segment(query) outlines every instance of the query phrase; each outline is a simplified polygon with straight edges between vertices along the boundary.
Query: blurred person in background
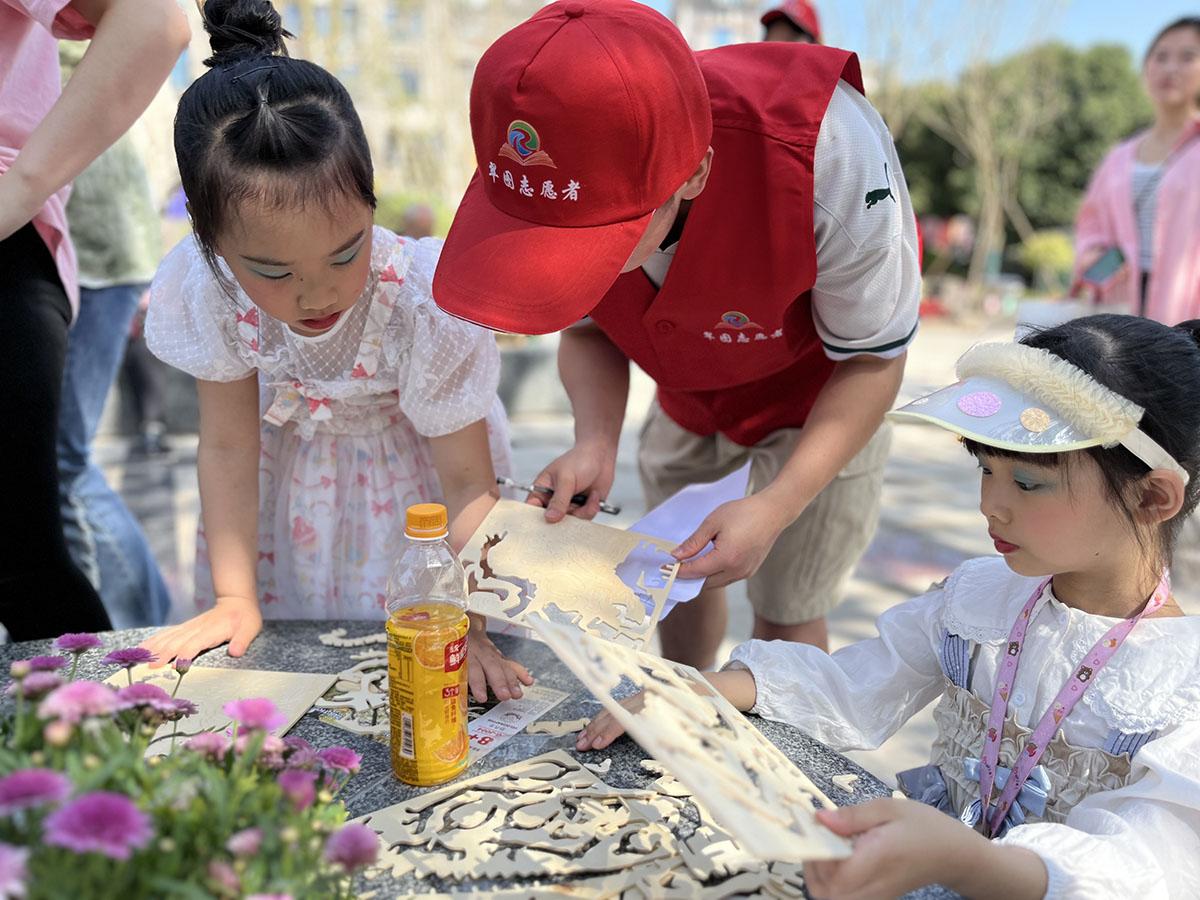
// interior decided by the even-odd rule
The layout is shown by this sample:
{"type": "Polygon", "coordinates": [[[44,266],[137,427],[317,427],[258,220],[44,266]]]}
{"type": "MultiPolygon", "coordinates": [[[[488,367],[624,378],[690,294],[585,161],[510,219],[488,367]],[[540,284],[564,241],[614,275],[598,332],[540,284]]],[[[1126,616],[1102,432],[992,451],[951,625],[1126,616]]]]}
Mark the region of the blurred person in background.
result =
{"type": "Polygon", "coordinates": [[[186,17],[174,0],[1,0],[0,7],[0,304],[6,325],[0,332],[0,419],[8,425],[0,449],[0,469],[10,477],[5,502],[0,509],[0,620],[14,641],[48,638],[66,631],[103,630],[111,625],[96,590],[72,561],[63,537],[56,446],[68,327],[79,304],[76,263],[65,214],[70,182],[134,123],[163,84],[190,37],[186,17]],[[93,39],[66,90],[61,89],[57,38],[93,39]]]}
{"type": "MultiPolygon", "coordinates": [[[[98,591],[116,629],[163,624],[171,605],[168,591],[139,523],[107,481],[90,452],[108,394],[115,380],[140,298],[146,292],[161,255],[160,225],[144,164],[129,134],[123,135],[76,178],[67,207],[67,217],[78,258],[80,301],[78,316],[69,334],[59,421],[58,462],[63,529],[71,557],[98,591]]],[[[63,42],[59,46],[64,78],[69,78],[87,50],[83,42],[63,42]]]]}
{"type": "Polygon", "coordinates": [[[1187,17],[1169,24],[1156,36],[1146,55],[1143,68],[1146,89],[1155,109],[1152,127],[1117,146],[1105,157],[1092,179],[1076,219],[1076,281],[1099,302],[1125,312],[1144,315],[1169,325],[1200,316],[1200,17],[1187,17]]]}
{"type": "Polygon", "coordinates": [[[789,0],[766,11],[761,18],[761,22],[764,27],[764,41],[779,41],[818,44],[822,43],[819,18],[814,5],[803,0],[789,0]]]}
{"type": "MultiPolygon", "coordinates": [[[[1076,220],[1076,280],[1095,300],[1121,311],[1143,315],[1170,325],[1200,316],[1200,18],[1184,17],[1164,27],[1149,46],[1143,68],[1146,89],[1154,108],[1154,124],[1110,151],[1094,175],[1076,220]],[[1110,265],[1101,264],[1106,253],[1110,265]]],[[[1172,566],[1173,588],[1193,610],[1200,608],[1200,520],[1192,519],[1184,524],[1172,566]]]]}
{"type": "Polygon", "coordinates": [[[404,211],[401,226],[401,234],[414,239],[419,239],[432,236],[435,224],[435,216],[431,207],[422,203],[412,203],[404,211]]]}

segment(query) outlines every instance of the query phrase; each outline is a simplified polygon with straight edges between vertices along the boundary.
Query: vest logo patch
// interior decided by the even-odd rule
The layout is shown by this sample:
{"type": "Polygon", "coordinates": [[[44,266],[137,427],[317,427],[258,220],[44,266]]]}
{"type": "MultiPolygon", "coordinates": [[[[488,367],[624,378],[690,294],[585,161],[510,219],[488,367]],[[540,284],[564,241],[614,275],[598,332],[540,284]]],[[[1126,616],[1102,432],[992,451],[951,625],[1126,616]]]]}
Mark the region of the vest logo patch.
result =
{"type": "Polygon", "coordinates": [[[890,177],[887,163],[885,163],[885,180],[887,183],[885,187],[866,192],[865,199],[866,208],[870,209],[878,203],[889,198],[896,202],[890,186],[890,177]]]}
{"type": "Polygon", "coordinates": [[[782,338],[783,334],[781,327],[768,334],[762,326],[750,320],[749,316],[739,311],[731,310],[724,313],[712,329],[703,332],[703,337],[709,341],[745,344],[782,338]]]}
{"type": "Polygon", "coordinates": [[[538,165],[557,168],[553,160],[541,147],[540,137],[532,125],[522,120],[514,120],[507,128],[506,140],[498,150],[500,156],[513,161],[522,166],[538,165]]]}

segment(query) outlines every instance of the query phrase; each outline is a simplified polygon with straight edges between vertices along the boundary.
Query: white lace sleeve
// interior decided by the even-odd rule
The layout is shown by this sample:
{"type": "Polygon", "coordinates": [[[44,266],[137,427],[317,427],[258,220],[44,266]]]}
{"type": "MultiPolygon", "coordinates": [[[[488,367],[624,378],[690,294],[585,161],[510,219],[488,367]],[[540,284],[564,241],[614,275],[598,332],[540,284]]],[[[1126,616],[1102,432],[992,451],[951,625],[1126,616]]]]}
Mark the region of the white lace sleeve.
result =
{"type": "Polygon", "coordinates": [[[780,641],[750,641],[734,649],[729,665],[749,669],[755,680],[757,699],[753,712],[797,726],[838,751],[876,748],[912,716],[935,698],[942,689],[943,678],[938,656],[944,590],[939,588],[887,610],[876,621],[879,637],[854,643],[830,655],[810,645],[780,641]]]}
{"type": "Polygon", "coordinates": [[[1140,900],[1200,897],[1200,738],[1200,723],[1188,723],[1145,745],[1134,757],[1132,780],[1124,787],[1091,795],[1077,805],[1062,824],[1038,823],[1018,826],[1001,839],[1002,843],[1023,847],[1037,853],[1046,865],[1049,878],[1046,900],[1081,900],[1099,897],[1136,897],[1140,900]]]}
{"type": "Polygon", "coordinates": [[[408,271],[408,284],[422,293],[412,313],[412,334],[407,366],[402,365],[399,374],[399,400],[401,408],[420,434],[431,437],[449,434],[486,417],[495,400],[500,368],[499,352],[491,332],[442,312],[433,301],[431,291],[433,274],[442,243],[438,240],[426,239],[418,243],[413,261],[408,271]]]}
{"type": "Polygon", "coordinates": [[[227,382],[247,378],[255,369],[237,353],[236,315],[234,301],[225,294],[204,262],[193,239],[189,235],[170,251],[159,266],[151,285],[145,330],[147,346],[156,357],[200,380],[227,382]]]}

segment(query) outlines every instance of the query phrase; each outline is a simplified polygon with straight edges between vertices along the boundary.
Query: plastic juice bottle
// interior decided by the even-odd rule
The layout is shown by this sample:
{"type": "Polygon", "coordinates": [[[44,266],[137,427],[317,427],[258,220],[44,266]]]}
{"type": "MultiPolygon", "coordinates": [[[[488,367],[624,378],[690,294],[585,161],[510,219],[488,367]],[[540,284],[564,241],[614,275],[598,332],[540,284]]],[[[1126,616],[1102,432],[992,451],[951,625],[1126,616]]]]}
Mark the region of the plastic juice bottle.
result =
{"type": "Polygon", "coordinates": [[[406,546],[391,572],[388,585],[387,620],[391,730],[390,739],[393,770],[399,779],[414,786],[430,786],[449,780],[464,771],[468,760],[467,705],[467,639],[468,624],[464,570],[447,542],[447,510],[440,504],[427,503],[409,506],[406,517],[406,546]]]}

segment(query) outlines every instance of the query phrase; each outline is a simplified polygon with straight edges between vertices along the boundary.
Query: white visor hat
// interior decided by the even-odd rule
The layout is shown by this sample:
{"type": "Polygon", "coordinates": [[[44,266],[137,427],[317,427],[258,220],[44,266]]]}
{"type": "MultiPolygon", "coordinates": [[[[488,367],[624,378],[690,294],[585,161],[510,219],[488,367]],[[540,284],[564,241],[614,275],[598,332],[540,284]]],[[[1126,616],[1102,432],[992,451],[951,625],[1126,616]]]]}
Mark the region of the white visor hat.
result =
{"type": "Polygon", "coordinates": [[[1108,448],[1121,444],[1150,468],[1177,472],[1186,486],[1190,476],[1164,448],[1138,428],[1145,409],[1102,385],[1084,371],[1048,351],[1016,343],[982,343],[971,348],[958,360],[956,383],[915,400],[887,414],[892,420],[931,423],[987,446],[1022,453],[1066,452],[1097,446],[1108,448]]]}

